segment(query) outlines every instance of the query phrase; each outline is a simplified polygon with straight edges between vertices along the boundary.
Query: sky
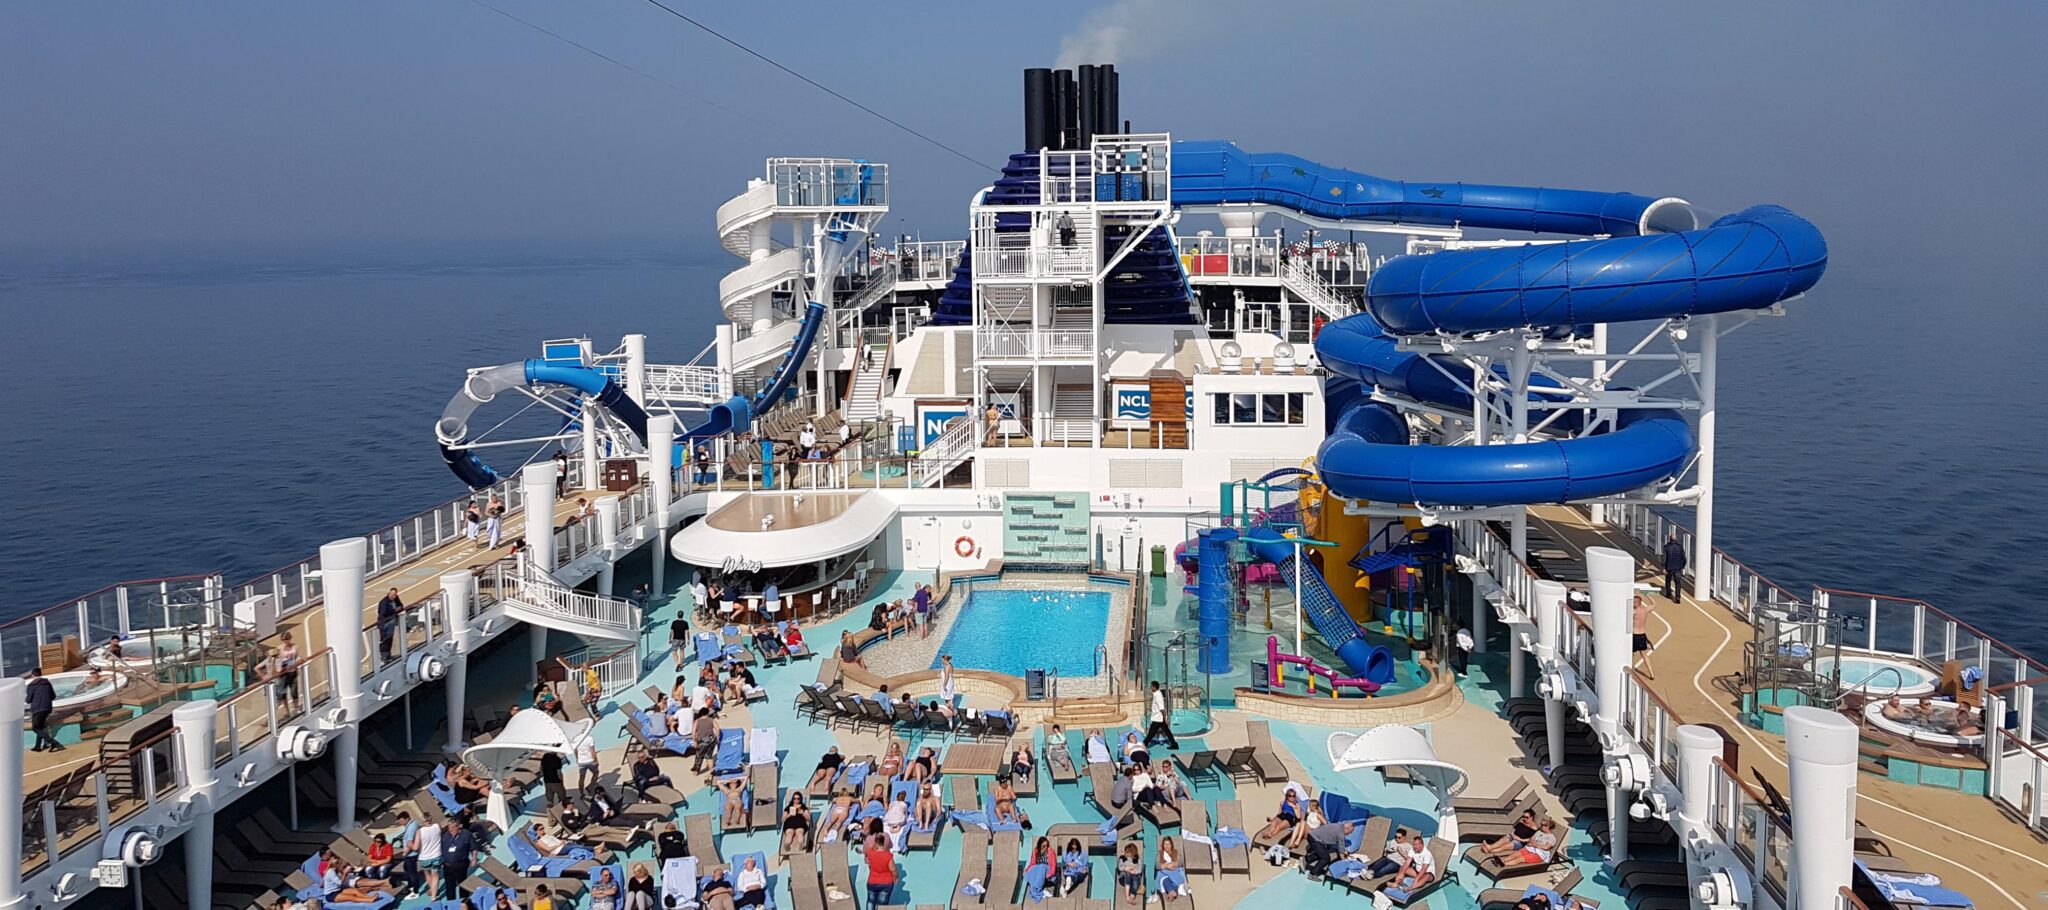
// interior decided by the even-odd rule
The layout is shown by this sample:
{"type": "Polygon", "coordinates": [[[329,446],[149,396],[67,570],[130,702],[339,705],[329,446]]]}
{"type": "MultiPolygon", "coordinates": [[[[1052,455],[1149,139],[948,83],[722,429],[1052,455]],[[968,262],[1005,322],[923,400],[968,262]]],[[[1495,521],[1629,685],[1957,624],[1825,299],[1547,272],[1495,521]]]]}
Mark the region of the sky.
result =
{"type": "Polygon", "coordinates": [[[969,155],[971,164],[830,97],[641,0],[364,0],[357,2],[52,3],[5,0],[0,14],[0,264],[46,256],[116,260],[196,251],[305,256],[380,248],[632,246],[714,258],[712,213],[774,154],[861,157],[891,163],[895,206],[886,230],[960,237],[968,198],[1021,143],[1021,69],[1058,62],[1117,62],[1125,112],[1138,128],[1286,152],[1391,177],[1565,186],[1682,196],[1713,210],[1779,201],[1815,219],[1843,254],[1877,268],[1937,258],[1970,262],[1944,281],[1987,280],[2009,259],[2027,255],[2048,175],[2036,162],[2048,125],[2048,4],[1854,2],[1673,4],[1136,0],[1018,5],[948,2],[743,4],[667,2],[735,39],[969,155]],[[491,8],[562,35],[552,38],[491,8]]]}

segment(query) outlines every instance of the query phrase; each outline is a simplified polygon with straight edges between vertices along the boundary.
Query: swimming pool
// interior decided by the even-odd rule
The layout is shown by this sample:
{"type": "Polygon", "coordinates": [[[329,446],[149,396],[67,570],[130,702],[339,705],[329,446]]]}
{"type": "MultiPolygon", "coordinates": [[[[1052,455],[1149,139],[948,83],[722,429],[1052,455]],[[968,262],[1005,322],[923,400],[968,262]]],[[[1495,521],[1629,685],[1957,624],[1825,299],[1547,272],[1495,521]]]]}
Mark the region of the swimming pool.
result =
{"type": "Polygon", "coordinates": [[[62,709],[83,705],[108,696],[127,684],[127,676],[120,674],[101,674],[99,679],[93,680],[91,671],[72,671],[52,674],[47,677],[53,688],[55,697],[53,708],[62,709]]]}
{"type": "MultiPolygon", "coordinates": [[[[1840,684],[1844,690],[1855,689],[1869,682],[1861,691],[1872,696],[1904,695],[1909,696],[1930,694],[1935,691],[1937,680],[1933,673],[1915,664],[1875,657],[1841,657],[1840,661],[1840,684]]],[[[1833,674],[1836,658],[1826,657],[1814,661],[1813,673],[1826,679],[1833,674]]]]}
{"type": "MultiPolygon", "coordinates": [[[[956,668],[991,671],[1021,677],[1031,668],[1055,669],[1063,677],[1090,676],[1096,671],[1095,650],[1106,641],[1113,597],[1108,591],[1052,587],[1023,589],[987,588],[972,591],[939,649],[939,656],[951,654],[956,668]]],[[[931,667],[940,666],[936,656],[931,667]]]]}

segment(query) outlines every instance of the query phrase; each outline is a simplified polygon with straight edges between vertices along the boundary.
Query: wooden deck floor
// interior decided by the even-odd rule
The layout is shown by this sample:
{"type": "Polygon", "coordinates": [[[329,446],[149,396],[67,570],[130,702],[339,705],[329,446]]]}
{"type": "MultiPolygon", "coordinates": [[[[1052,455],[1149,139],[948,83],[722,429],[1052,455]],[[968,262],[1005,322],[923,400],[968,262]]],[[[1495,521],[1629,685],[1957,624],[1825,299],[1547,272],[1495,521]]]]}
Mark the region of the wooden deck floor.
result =
{"type": "MultiPolygon", "coordinates": [[[[1986,797],[1905,784],[1866,773],[1858,777],[1857,818],[1885,837],[1895,854],[1978,899],[1980,906],[2041,907],[2041,895],[2048,892],[2048,846],[2006,816],[1986,797]]],[[[1740,673],[1742,643],[1751,635],[1751,628],[1719,603],[1697,601],[1687,595],[1676,604],[1651,591],[1645,594],[1656,606],[1651,622],[1652,638],[1661,645],[1652,654],[1655,677],[1650,687],[1686,721],[1717,725],[1739,739],[1745,778],[1755,769],[1795,800],[1799,797],[1789,786],[1783,738],[1741,724],[1738,698],[1715,682],[1740,673]]],[[[1532,508],[1532,529],[1539,527],[1562,545],[1573,561],[1582,561],[1586,547],[1607,545],[1636,555],[1640,581],[1657,582],[1660,562],[1621,532],[1594,527],[1577,511],[1562,507],[1532,508]]]]}

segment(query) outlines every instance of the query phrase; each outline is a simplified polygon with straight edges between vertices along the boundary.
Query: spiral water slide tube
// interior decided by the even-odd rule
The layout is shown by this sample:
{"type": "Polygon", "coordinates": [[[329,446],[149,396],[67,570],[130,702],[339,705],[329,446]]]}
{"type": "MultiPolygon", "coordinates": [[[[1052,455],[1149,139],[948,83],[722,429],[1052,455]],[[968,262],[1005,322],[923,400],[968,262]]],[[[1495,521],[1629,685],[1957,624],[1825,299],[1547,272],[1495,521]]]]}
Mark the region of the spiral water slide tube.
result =
{"type": "MultiPolygon", "coordinates": [[[[1366,312],[1327,325],[1316,340],[1317,355],[1336,383],[1354,382],[1445,408],[1471,408],[1470,396],[1422,355],[1397,350],[1398,337],[1659,320],[1765,308],[1805,292],[1826,269],[1826,243],[1815,225],[1784,208],[1765,204],[1716,218],[1679,199],[1575,190],[1395,181],[1320,165],[1291,155],[1247,153],[1226,142],[1178,142],[1174,148],[1173,201],[1178,205],[1266,204],[1325,218],[1605,237],[1559,243],[1402,256],[1388,260],[1369,279],[1366,312]]],[[[1607,433],[1500,446],[1410,447],[1406,424],[1392,408],[1355,394],[1339,413],[1318,453],[1318,471],[1332,491],[1347,498],[1446,506],[1489,506],[1573,501],[1622,494],[1681,472],[1695,445],[1689,423],[1675,410],[1625,410],[1607,433]]]]}
{"type": "MultiPolygon", "coordinates": [[[[474,371],[445,408],[434,429],[442,456],[456,476],[473,489],[482,489],[498,483],[504,476],[478,458],[474,449],[459,448],[469,440],[468,420],[476,409],[506,390],[525,385],[552,385],[574,389],[590,396],[631,430],[645,444],[648,414],[615,379],[593,368],[550,363],[539,358],[474,371]]],[[[738,395],[708,408],[704,420],[678,434],[674,462],[679,465],[687,442],[747,431],[755,414],[764,413],[786,393],[816,340],[826,315],[826,307],[811,301],[793,344],[767,383],[750,399],[738,395]]]]}

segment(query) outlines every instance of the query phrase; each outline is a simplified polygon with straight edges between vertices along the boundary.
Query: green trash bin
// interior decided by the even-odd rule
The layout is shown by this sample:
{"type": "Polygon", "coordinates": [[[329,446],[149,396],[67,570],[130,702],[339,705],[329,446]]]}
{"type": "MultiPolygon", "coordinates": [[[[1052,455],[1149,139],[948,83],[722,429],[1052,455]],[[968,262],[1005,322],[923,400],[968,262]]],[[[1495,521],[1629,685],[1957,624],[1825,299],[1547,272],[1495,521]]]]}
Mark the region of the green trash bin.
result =
{"type": "Polygon", "coordinates": [[[1167,563],[1166,559],[1167,549],[1162,545],[1154,545],[1151,549],[1151,575],[1155,577],[1164,577],[1167,573],[1166,567],[1167,563]]]}

